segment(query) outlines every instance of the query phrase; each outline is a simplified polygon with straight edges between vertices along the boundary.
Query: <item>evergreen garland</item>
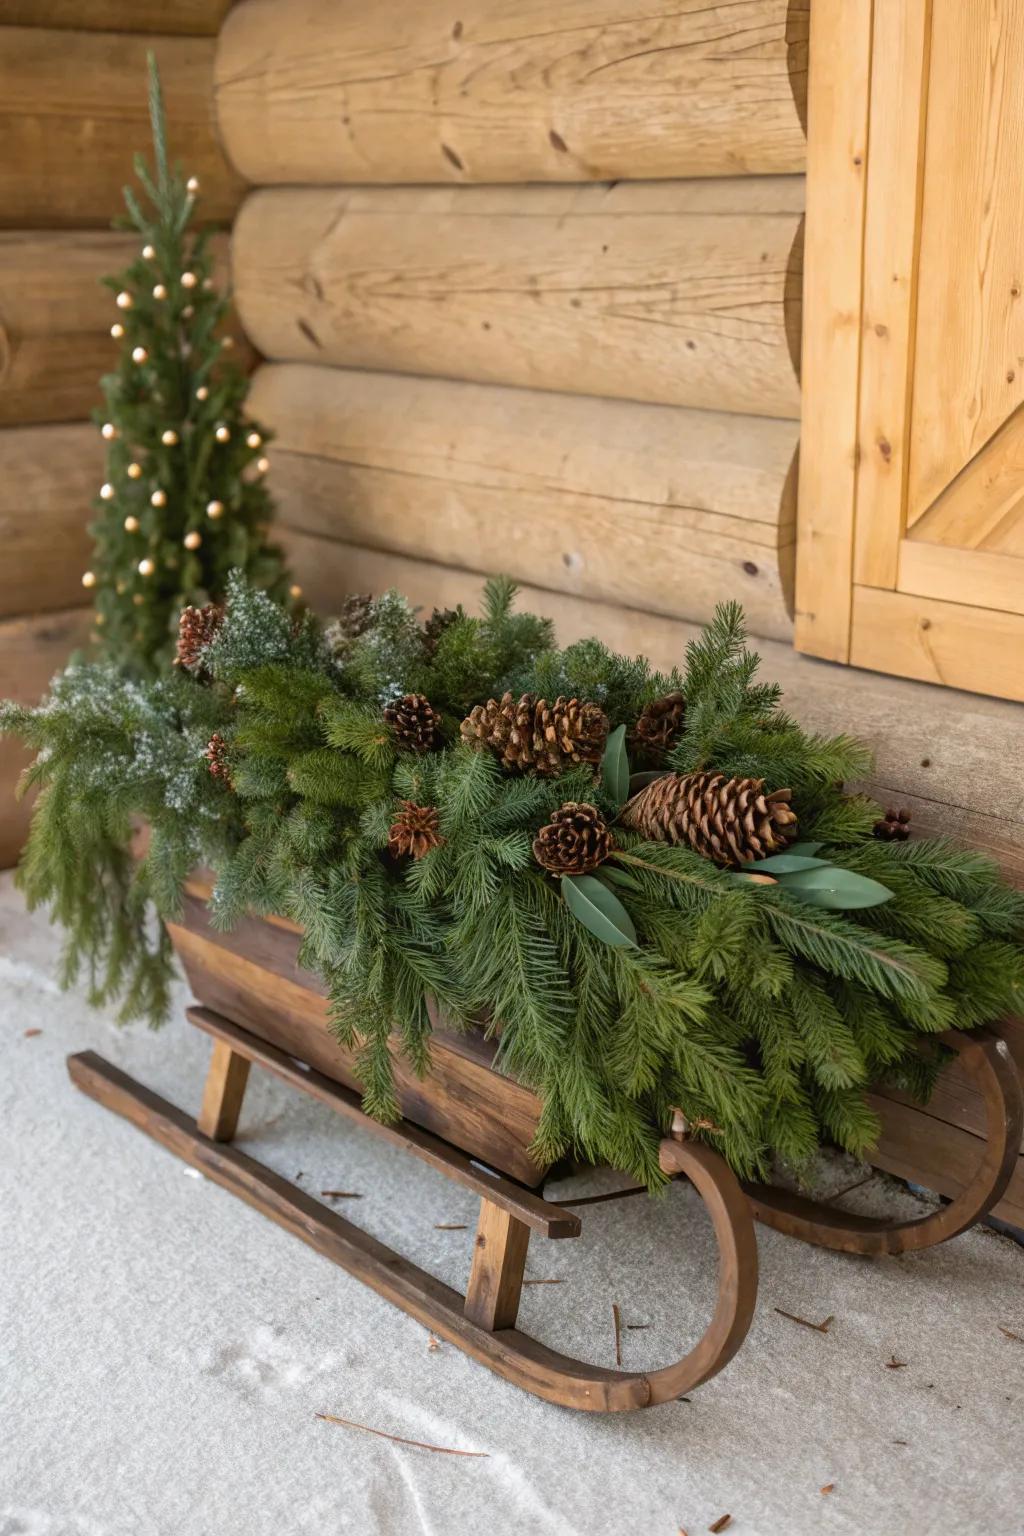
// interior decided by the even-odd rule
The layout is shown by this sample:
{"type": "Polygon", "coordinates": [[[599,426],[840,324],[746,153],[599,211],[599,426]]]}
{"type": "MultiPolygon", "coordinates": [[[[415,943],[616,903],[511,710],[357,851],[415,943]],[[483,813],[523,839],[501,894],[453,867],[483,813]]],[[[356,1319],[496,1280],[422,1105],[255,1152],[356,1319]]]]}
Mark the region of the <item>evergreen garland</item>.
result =
{"type": "Polygon", "coordinates": [[[223,620],[203,631],[173,678],[127,685],[107,666],[71,666],[38,709],[3,708],[0,727],[21,734],[37,754],[26,780],[42,788],[19,878],[31,905],[46,903],[67,930],[65,981],[85,971],[95,1000],[122,997],[122,1016],[162,1017],[173,958],[162,929],[146,925],[146,905],[175,918],[188,870],[203,862],[216,871],[211,920],[226,928],[247,912],[284,914],[304,928],[301,960],[325,978],[337,1038],[357,1049],[369,1113],[396,1116],[391,1051],[396,1041],[419,1072],[429,1071],[430,1002],[457,1028],[489,1018],[498,1037],[498,1065],[537,1091],[544,1105],[535,1150],[543,1162],[573,1151],[659,1184],[657,1147],[675,1105],[743,1176],[764,1173],[775,1155],[799,1166],[824,1139],[859,1154],[879,1132],[863,1090],[881,1079],[926,1096],[945,1055],[937,1034],[990,1021],[1024,1003],[1024,897],[1005,887],[989,859],[943,840],[880,841],[871,836],[879,808],[839,786],[868,772],[869,754],[855,739],[810,735],[782,710],[778,687],[760,682],[737,606],[726,605],[669,676],[589,640],[558,650],[548,621],[513,612],[514,585],[490,581],[479,617],[456,610],[420,620],[398,592],[350,604],[354,618],[324,630],[309,616],[297,620],[235,573],[223,620]],[[685,847],[648,839],[618,821],[629,773],[624,744],[651,703],[681,692],[686,703],[660,772],[722,774],[791,791],[801,839],[785,855],[725,869],[685,847]],[[599,705],[611,730],[602,769],[581,763],[559,776],[507,772],[497,754],[459,736],[459,720],[474,706],[508,692],[599,705]],[[533,842],[564,805],[584,809],[581,827],[606,826],[599,869],[555,878],[534,856],[533,842]],[[411,750],[389,706],[414,696],[441,721],[435,751],[411,750]],[[144,817],[152,831],[145,861],[131,858],[132,824],[144,817]]]}

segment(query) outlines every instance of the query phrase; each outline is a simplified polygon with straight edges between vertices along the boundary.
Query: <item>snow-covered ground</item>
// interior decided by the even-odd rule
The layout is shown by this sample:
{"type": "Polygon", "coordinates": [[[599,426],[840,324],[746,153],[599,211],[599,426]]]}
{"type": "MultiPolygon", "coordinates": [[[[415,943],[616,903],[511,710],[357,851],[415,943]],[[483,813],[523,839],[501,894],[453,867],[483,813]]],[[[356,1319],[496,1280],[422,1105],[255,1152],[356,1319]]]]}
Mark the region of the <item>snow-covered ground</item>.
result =
{"type": "MultiPolygon", "coordinates": [[[[0,879],[0,979],[5,1056],[0,1091],[0,1536],[415,1536],[533,1536],[696,1536],[728,1513],[736,1536],[1024,1533],[1020,1411],[1024,1398],[1024,1249],[981,1230],[924,1254],[872,1262],[830,1255],[761,1230],[761,1289],[754,1326],[735,1362],[691,1399],[630,1416],[585,1416],[538,1402],[488,1373],[118,1119],[72,1090],[63,1066],[66,1053],[91,1047],[194,1113],[210,1045],[181,1019],[161,1033],[122,1029],[52,982],[58,939],[42,915],[26,916],[8,875],[0,879]],[[470,1457],[420,1450],[315,1417],[320,1412],[443,1448],[485,1453],[470,1457]],[[825,1334],[790,1320],[776,1309],[815,1322],[834,1317],[825,1334]]],[[[637,1198],[590,1207],[579,1242],[532,1243],[527,1277],[560,1282],[526,1287],[521,1326],[572,1354],[614,1364],[613,1302],[622,1309],[624,1366],[652,1365],[676,1357],[703,1325],[713,1288],[711,1232],[693,1191],[678,1188],[661,1204],[637,1198]]],[[[475,1214],[471,1195],[257,1072],[249,1085],[240,1144],[312,1192],[353,1191],[335,1207],[460,1289],[467,1269],[475,1214]]],[[[608,1174],[573,1181],[576,1194],[618,1186],[608,1174]]],[[[912,1201],[870,1187],[853,1199],[912,1201]]]]}

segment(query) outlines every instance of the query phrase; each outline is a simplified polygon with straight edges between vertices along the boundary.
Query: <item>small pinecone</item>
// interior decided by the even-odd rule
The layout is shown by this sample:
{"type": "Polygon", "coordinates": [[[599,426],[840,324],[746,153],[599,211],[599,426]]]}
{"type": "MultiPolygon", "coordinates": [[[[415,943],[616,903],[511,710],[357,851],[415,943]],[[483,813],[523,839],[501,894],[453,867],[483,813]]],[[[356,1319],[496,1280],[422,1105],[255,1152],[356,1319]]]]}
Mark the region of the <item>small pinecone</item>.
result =
{"type": "Polygon", "coordinates": [[[433,659],[441,637],[450,626],[465,616],[460,604],[456,609],[434,609],[422,627],[422,644],[427,657],[433,659]]]}
{"type": "Polygon", "coordinates": [[[788,804],[792,791],[783,788],[765,795],[763,779],[728,778],[722,773],[700,772],[687,775],[669,774],[655,780],[629,802],[621,815],[622,824],[642,833],[648,840],[687,845],[699,854],[722,865],[743,864],[766,857],[786,846],[795,834],[797,817],[788,804]]]}
{"type": "Polygon", "coordinates": [[[397,857],[410,856],[414,859],[420,859],[445,841],[439,831],[438,811],[433,807],[423,807],[404,799],[389,831],[388,848],[391,854],[397,857]]]}
{"type": "Polygon", "coordinates": [[[607,740],[609,721],[598,705],[560,697],[552,704],[525,693],[517,701],[509,691],[498,702],[493,699],[475,707],[461,724],[461,736],[468,742],[490,748],[501,760],[505,769],[544,776],[556,776],[577,763],[599,763],[607,740]]]}
{"type": "Polygon", "coordinates": [[[398,747],[425,754],[441,746],[440,717],[424,695],[407,694],[383,708],[384,721],[391,727],[398,747]]]}
{"type": "Polygon", "coordinates": [[[534,857],[544,869],[555,875],[576,875],[591,872],[604,862],[614,846],[612,835],[597,808],[589,803],[568,802],[553,813],[550,823],[541,828],[533,842],[534,857]]]}
{"type": "Polygon", "coordinates": [[[876,822],[873,827],[873,837],[885,841],[906,841],[910,836],[910,829],[911,813],[904,809],[889,809],[886,813],[884,818],[876,822]]]}
{"type": "Polygon", "coordinates": [[[364,633],[371,624],[373,616],[374,599],[371,594],[350,594],[344,601],[338,614],[325,630],[325,639],[331,656],[336,660],[342,660],[351,647],[352,642],[364,633]]]}
{"type": "Polygon", "coordinates": [[[217,732],[211,737],[204,754],[209,764],[209,770],[212,776],[221,780],[229,790],[233,786],[233,782],[228,755],[227,743],[221,733],[217,732]]]}
{"type": "Polygon", "coordinates": [[[631,743],[636,749],[660,760],[677,739],[682,730],[685,717],[685,701],[682,692],[674,691],[649,703],[638,718],[631,734],[631,743]]]}
{"type": "Polygon", "coordinates": [[[179,619],[176,664],[191,670],[198,665],[202,650],[216,635],[224,619],[224,607],[211,602],[199,608],[190,605],[184,608],[179,619]]]}

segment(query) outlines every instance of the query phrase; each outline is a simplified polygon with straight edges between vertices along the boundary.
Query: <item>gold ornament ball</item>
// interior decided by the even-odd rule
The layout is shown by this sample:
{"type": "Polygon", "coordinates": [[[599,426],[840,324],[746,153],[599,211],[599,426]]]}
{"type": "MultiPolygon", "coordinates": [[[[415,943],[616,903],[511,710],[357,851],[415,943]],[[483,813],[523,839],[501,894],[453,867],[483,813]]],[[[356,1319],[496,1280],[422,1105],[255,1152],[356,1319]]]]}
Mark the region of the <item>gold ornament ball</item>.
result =
{"type": "Polygon", "coordinates": [[[166,429],[161,436],[161,441],[164,446],[175,446],[179,441],[179,437],[177,432],[172,429],[166,429]]]}
{"type": "Polygon", "coordinates": [[[142,606],[144,599],[141,593],[135,593],[132,600],[135,606],[142,606]]]}
{"type": "Polygon", "coordinates": [[[153,298],[158,301],[166,300],[168,291],[164,284],[160,283],[155,285],[152,291],[153,298]]]}
{"type": "Polygon", "coordinates": [[[131,354],[133,362],[140,365],[145,363],[148,359],[149,354],[145,347],[141,346],[136,346],[133,350],[131,354]]]}
{"type": "Polygon", "coordinates": [[[163,508],[167,502],[167,494],[162,490],[158,489],[153,492],[150,498],[151,505],[156,508],[163,508]]]}
{"type": "Polygon", "coordinates": [[[196,389],[196,398],[201,401],[207,400],[209,393],[209,387],[202,385],[196,389]]]}
{"type": "Polygon", "coordinates": [[[289,588],[289,594],[294,600],[303,596],[303,591],[300,585],[296,584],[292,584],[289,588]]]}
{"type": "Polygon", "coordinates": [[[216,428],[214,435],[217,441],[223,444],[230,440],[230,431],[228,427],[222,424],[216,428]]]}
{"type": "Polygon", "coordinates": [[[264,474],[270,469],[270,463],[269,459],[265,457],[261,457],[256,462],[256,469],[260,474],[264,474]]]}
{"type": "Polygon", "coordinates": [[[156,252],[153,245],[148,243],[142,247],[142,255],[144,259],[149,260],[154,259],[156,252]]]}
{"type": "Polygon", "coordinates": [[[187,180],[186,185],[186,189],[188,193],[194,196],[200,191],[200,182],[197,176],[192,175],[187,180]]]}
{"type": "Polygon", "coordinates": [[[218,500],[212,500],[207,503],[206,510],[207,516],[214,520],[218,519],[224,514],[224,505],[222,501],[218,500]]]}
{"type": "Polygon", "coordinates": [[[155,570],[155,563],[150,557],[144,557],[138,564],[138,573],[144,577],[149,577],[155,570]]]}
{"type": "Polygon", "coordinates": [[[127,467],[127,473],[130,479],[136,480],[140,478],[142,474],[142,468],[140,464],[136,462],[131,462],[127,467]]]}
{"type": "Polygon", "coordinates": [[[113,485],[108,482],[101,485],[99,494],[101,499],[108,501],[114,498],[115,492],[113,485]]]}
{"type": "Polygon", "coordinates": [[[258,449],[262,444],[262,438],[258,432],[252,431],[246,436],[246,444],[250,449],[258,449]]]}
{"type": "Polygon", "coordinates": [[[106,440],[114,440],[118,435],[117,430],[113,423],[107,422],[102,425],[101,430],[101,436],[106,440]]]}
{"type": "Polygon", "coordinates": [[[215,288],[215,284],[212,277],[207,277],[202,284],[204,291],[212,292],[215,288]]]}
{"type": "Polygon", "coordinates": [[[184,547],[189,550],[195,550],[199,548],[202,542],[201,534],[197,531],[193,530],[186,534],[183,541],[184,547]]]}
{"type": "Polygon", "coordinates": [[[235,345],[234,338],[229,335],[222,338],[222,349],[226,351],[232,350],[235,345]]]}
{"type": "Polygon", "coordinates": [[[194,307],[190,304],[184,307],[181,312],[183,319],[191,319],[195,313],[194,307]]]}
{"type": "Polygon", "coordinates": [[[87,589],[95,587],[97,579],[95,573],[88,569],[82,574],[81,581],[82,586],[87,589]]]}
{"type": "Polygon", "coordinates": [[[124,326],[119,322],[115,322],[110,328],[110,335],[115,339],[122,339],[125,334],[124,326]]]}
{"type": "Polygon", "coordinates": [[[180,279],[182,287],[190,290],[196,287],[198,280],[196,274],[191,271],[187,271],[182,274],[180,279]]]}
{"type": "Polygon", "coordinates": [[[138,531],[140,526],[139,519],[133,515],[128,515],[124,521],[124,530],[130,533],[134,533],[138,531]]]}
{"type": "Polygon", "coordinates": [[[117,307],[123,310],[127,310],[132,308],[134,303],[132,295],[127,291],[122,291],[117,294],[116,301],[117,307]]]}

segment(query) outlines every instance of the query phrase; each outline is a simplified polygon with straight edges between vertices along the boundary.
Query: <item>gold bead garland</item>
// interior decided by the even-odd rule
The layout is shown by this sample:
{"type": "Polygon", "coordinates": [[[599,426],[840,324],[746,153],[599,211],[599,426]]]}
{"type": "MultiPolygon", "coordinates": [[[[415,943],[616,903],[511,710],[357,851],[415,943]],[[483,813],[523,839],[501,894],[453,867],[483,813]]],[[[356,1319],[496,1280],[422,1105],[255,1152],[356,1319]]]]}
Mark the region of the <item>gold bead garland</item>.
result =
{"type": "Polygon", "coordinates": [[[128,310],[132,308],[134,303],[132,295],[127,291],[121,291],[116,298],[117,307],[123,310],[128,310]]]}
{"type": "Polygon", "coordinates": [[[99,492],[100,498],[106,501],[112,500],[115,495],[115,491],[113,485],[106,481],[101,487],[99,492]]]}
{"type": "Polygon", "coordinates": [[[154,259],[156,252],[153,245],[148,243],[143,246],[141,254],[144,259],[149,260],[154,259]]]}
{"type": "Polygon", "coordinates": [[[127,467],[126,472],[129,478],[135,480],[141,478],[142,474],[142,468],[140,464],[133,461],[127,467]]]}
{"type": "Polygon", "coordinates": [[[201,534],[197,531],[193,530],[186,534],[183,540],[184,547],[189,550],[194,550],[199,548],[202,542],[201,534]]]}
{"type": "Polygon", "coordinates": [[[262,444],[262,439],[258,432],[252,431],[246,437],[246,445],[252,449],[258,449],[262,444]]]}
{"type": "Polygon", "coordinates": [[[178,433],[172,429],[166,429],[161,436],[161,441],[164,446],[174,446],[178,444],[179,440],[178,433]]]}
{"type": "Polygon", "coordinates": [[[138,573],[144,577],[149,577],[155,572],[155,562],[149,557],[144,557],[138,564],[138,573]]]}
{"type": "Polygon", "coordinates": [[[125,334],[124,326],[119,322],[115,322],[110,328],[110,334],[113,339],[122,339],[125,334]]]}
{"type": "Polygon", "coordinates": [[[226,425],[222,424],[215,429],[215,437],[218,443],[224,444],[229,441],[231,433],[229,429],[226,425]]]}
{"type": "Polygon", "coordinates": [[[196,391],[196,398],[200,401],[205,401],[209,395],[209,388],[205,385],[200,385],[196,391]]]}
{"type": "Polygon", "coordinates": [[[124,530],[130,533],[134,533],[138,531],[140,526],[139,519],[133,515],[128,515],[124,520],[124,530]]]}
{"type": "Polygon", "coordinates": [[[155,508],[162,508],[166,506],[167,502],[167,495],[163,490],[157,489],[151,494],[150,499],[151,505],[155,508]]]}
{"type": "Polygon", "coordinates": [[[181,274],[180,280],[182,287],[191,290],[197,285],[198,280],[196,274],[191,271],[186,271],[181,274]]]}
{"type": "Polygon", "coordinates": [[[191,175],[186,182],[186,189],[188,193],[194,196],[200,191],[200,182],[198,177],[191,175]]]}
{"type": "Polygon", "coordinates": [[[101,436],[107,441],[115,439],[118,435],[117,429],[113,423],[107,422],[101,426],[101,436]]]}
{"type": "Polygon", "coordinates": [[[270,462],[268,458],[264,456],[256,460],[256,469],[259,474],[264,474],[270,469],[270,462]]]}
{"type": "Polygon", "coordinates": [[[213,520],[219,519],[224,513],[224,505],[222,501],[214,499],[208,502],[206,508],[206,513],[209,518],[213,520]]]}
{"type": "Polygon", "coordinates": [[[82,574],[81,583],[83,587],[89,589],[95,587],[97,580],[96,574],[89,569],[82,574]]]}
{"type": "Polygon", "coordinates": [[[141,345],[134,348],[131,355],[133,362],[140,365],[145,363],[148,359],[149,355],[147,349],[141,345]]]}
{"type": "Polygon", "coordinates": [[[153,287],[152,296],[155,300],[160,301],[166,300],[168,293],[166,286],[162,283],[158,283],[153,287]]]}

